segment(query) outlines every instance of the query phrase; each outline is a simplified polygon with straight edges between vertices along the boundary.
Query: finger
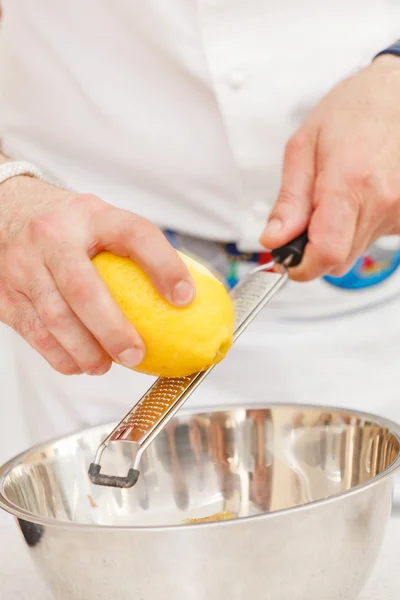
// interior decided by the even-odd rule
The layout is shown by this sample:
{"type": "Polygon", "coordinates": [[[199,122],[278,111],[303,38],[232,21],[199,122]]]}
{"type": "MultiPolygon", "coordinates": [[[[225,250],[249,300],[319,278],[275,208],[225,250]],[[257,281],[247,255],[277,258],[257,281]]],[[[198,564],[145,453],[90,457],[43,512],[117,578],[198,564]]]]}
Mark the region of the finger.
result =
{"type": "MultiPolygon", "coordinates": [[[[349,189],[359,190],[351,194],[358,197],[358,202],[359,208],[356,229],[353,240],[353,245],[348,259],[345,264],[334,267],[329,273],[337,278],[344,275],[354,266],[357,261],[381,234],[385,234],[388,215],[385,209],[385,202],[382,203],[381,191],[377,190],[375,185],[371,185],[371,177],[355,177],[353,169],[353,176],[346,177],[350,182],[349,189]]],[[[349,159],[346,164],[352,164],[349,159]]]]}
{"type": "Polygon", "coordinates": [[[185,306],[191,303],[195,296],[195,287],[190,273],[176,251],[157,227],[148,221],[127,211],[113,208],[107,210],[107,219],[103,213],[94,220],[93,231],[101,246],[121,256],[128,256],[140,266],[149,276],[159,293],[169,302],[178,307],[185,306]]]}
{"type": "Polygon", "coordinates": [[[108,354],[121,364],[129,368],[134,368],[143,360],[145,352],[144,345],[138,334],[132,325],[124,316],[89,258],[82,252],[71,247],[67,252],[65,251],[51,254],[46,260],[49,269],[62,296],[75,314],[92,334],[108,354]]]}
{"type": "Polygon", "coordinates": [[[363,226],[358,225],[358,228],[362,230],[357,237],[357,241],[354,245],[347,263],[342,267],[337,267],[331,270],[330,275],[336,277],[340,277],[348,273],[353,268],[356,263],[373,244],[378,239],[383,235],[385,235],[385,227],[383,219],[378,219],[375,223],[375,227],[370,221],[366,221],[363,226]]]}
{"type": "Polygon", "coordinates": [[[102,375],[110,369],[112,363],[110,357],[95,338],[75,314],[60,293],[50,273],[46,268],[42,267],[39,271],[35,270],[35,276],[31,275],[25,278],[27,288],[26,292],[45,327],[54,337],[84,372],[90,375],[102,375]]]}
{"type": "Polygon", "coordinates": [[[309,242],[306,247],[304,258],[299,266],[291,270],[291,278],[300,281],[306,281],[314,279],[329,273],[334,269],[343,268],[348,262],[353,249],[360,209],[359,204],[350,191],[345,185],[341,186],[336,182],[344,181],[337,172],[331,173],[323,172],[318,176],[315,186],[313,203],[315,207],[308,229],[309,242]]]}
{"type": "Polygon", "coordinates": [[[315,153],[316,139],[307,133],[299,132],[289,141],[285,151],[282,184],[278,198],[270,215],[268,223],[260,239],[261,243],[267,248],[273,249],[285,244],[305,231],[308,225],[312,210],[313,192],[315,173],[315,153]]]}
{"type": "Polygon", "coordinates": [[[39,352],[46,361],[57,371],[65,375],[81,374],[82,371],[73,359],[54,337],[47,329],[39,317],[31,302],[22,294],[14,293],[13,297],[5,301],[2,297],[0,310],[2,317],[2,321],[11,327],[23,338],[29,343],[32,348],[39,352]]]}
{"type": "Polygon", "coordinates": [[[348,259],[344,265],[336,267],[330,270],[329,274],[335,277],[341,277],[347,274],[354,266],[358,260],[363,254],[370,245],[370,241],[372,240],[372,236],[368,233],[360,237],[355,244],[354,244],[348,259]]]}

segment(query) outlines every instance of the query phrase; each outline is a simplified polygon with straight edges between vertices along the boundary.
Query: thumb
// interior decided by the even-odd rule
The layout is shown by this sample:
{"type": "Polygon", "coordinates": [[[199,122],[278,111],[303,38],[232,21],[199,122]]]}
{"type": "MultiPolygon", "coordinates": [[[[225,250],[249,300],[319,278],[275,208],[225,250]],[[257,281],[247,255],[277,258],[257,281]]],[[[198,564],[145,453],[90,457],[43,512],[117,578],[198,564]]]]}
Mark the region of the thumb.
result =
{"type": "Polygon", "coordinates": [[[287,144],[285,152],[281,190],[277,200],[272,210],[266,227],[260,238],[261,244],[268,249],[274,249],[287,243],[305,231],[308,225],[312,211],[313,192],[315,173],[315,144],[311,137],[302,133],[296,133],[287,144]]]}

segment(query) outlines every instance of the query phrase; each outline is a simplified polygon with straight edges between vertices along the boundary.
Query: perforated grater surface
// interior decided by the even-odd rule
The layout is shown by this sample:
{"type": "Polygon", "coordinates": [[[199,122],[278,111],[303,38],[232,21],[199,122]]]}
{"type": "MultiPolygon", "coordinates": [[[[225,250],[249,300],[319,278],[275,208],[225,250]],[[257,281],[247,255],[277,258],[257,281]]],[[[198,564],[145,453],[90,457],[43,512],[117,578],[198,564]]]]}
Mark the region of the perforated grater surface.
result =
{"type": "MultiPolygon", "coordinates": [[[[95,484],[123,488],[133,487],[139,477],[139,467],[142,454],[215,366],[211,366],[206,371],[179,378],[159,378],[150,388],[98,448],[95,458],[89,469],[90,480],[95,484]],[[101,474],[101,458],[108,445],[122,441],[131,443],[133,448],[133,463],[126,477],[101,474]]],[[[288,277],[287,266],[297,266],[301,261],[308,235],[304,234],[291,243],[273,252],[271,262],[256,268],[243,278],[231,292],[235,310],[235,322],[234,343],[241,334],[286,281],[288,277]],[[281,264],[281,273],[271,272],[272,267],[281,264]]]]}

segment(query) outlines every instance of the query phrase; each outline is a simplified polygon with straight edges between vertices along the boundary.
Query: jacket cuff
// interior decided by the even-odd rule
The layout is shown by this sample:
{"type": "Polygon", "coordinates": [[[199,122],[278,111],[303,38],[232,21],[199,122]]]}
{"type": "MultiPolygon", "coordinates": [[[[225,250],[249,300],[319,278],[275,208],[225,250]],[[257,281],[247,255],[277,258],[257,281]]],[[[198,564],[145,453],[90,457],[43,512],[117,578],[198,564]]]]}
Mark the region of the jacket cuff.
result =
{"type": "Polygon", "coordinates": [[[378,53],[374,58],[374,60],[380,56],[385,55],[390,55],[399,56],[400,58],[400,40],[378,53]]]}

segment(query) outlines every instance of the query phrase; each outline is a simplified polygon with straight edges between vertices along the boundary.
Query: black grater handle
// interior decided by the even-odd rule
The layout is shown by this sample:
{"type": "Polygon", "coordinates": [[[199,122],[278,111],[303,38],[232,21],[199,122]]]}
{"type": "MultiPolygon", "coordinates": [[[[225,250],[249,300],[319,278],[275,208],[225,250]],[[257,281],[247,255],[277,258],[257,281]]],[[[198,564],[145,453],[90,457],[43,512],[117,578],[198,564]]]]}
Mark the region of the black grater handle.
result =
{"type": "Polygon", "coordinates": [[[278,263],[283,263],[288,257],[293,256],[288,266],[292,268],[298,266],[301,262],[304,254],[305,248],[308,242],[308,233],[307,231],[302,234],[290,242],[279,248],[274,249],[271,253],[273,259],[278,263]]]}

